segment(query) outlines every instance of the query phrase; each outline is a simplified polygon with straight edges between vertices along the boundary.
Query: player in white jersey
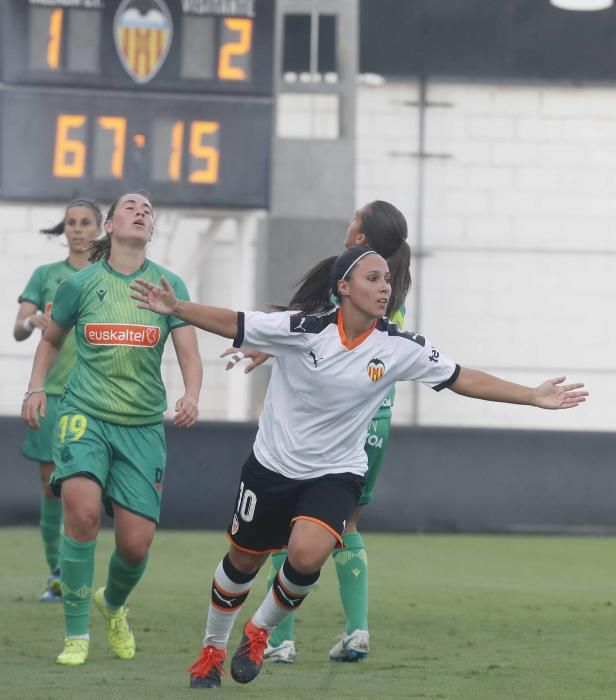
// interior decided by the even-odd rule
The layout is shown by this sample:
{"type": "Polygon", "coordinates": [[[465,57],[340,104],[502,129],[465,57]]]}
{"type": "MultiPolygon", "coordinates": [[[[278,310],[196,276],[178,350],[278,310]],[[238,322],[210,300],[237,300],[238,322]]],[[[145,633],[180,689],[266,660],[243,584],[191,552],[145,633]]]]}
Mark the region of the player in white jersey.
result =
{"type": "Polygon", "coordinates": [[[425,337],[403,332],[383,318],[391,292],[387,262],[369,247],[356,247],[318,268],[318,274],[308,276],[314,287],[304,308],[271,313],[253,312],[244,313],[177,300],[172,288],[163,277],[160,288],[141,278],[131,284],[138,307],[163,314],[171,314],[203,329],[262,350],[276,358],[253,450],[242,470],[233,518],[228,530],[230,549],[215,571],[204,640],[200,657],[190,669],[192,687],[219,687],[230,631],[257,573],[271,552],[287,546],[288,556],[264,600],[244,628],[242,640],[231,662],[231,676],[239,683],[251,682],[259,673],[270,632],[301,603],[318,581],[320,570],[333,548],[341,544],[345,523],[357,505],[367,464],[364,442],[368,424],[390,387],[397,381],[418,380],[439,391],[447,387],[464,396],[555,409],[576,407],[588,394],[581,384],[563,385],[564,377],[549,380],[534,388],[511,383],[479,371],[461,367],[437,351],[425,337]],[[330,294],[335,294],[340,308],[332,307],[330,294]]]}
{"type": "MultiPolygon", "coordinates": [[[[357,507],[347,521],[343,539],[344,547],[333,549],[332,558],[338,580],[338,590],[345,616],[345,630],[330,650],[329,657],[332,661],[355,662],[366,658],[369,653],[368,602],[369,581],[368,550],[358,527],[363,509],[371,502],[388,447],[395,391],[392,387],[370,422],[364,445],[368,459],[364,485],[357,507]]],[[[344,239],[344,248],[368,245],[387,260],[390,272],[390,282],[392,289],[386,314],[390,321],[403,330],[405,314],[405,301],[411,285],[410,266],[411,251],[407,242],[408,230],[406,219],[393,204],[375,199],[358,209],[350,220],[344,239]]],[[[297,653],[295,642],[295,614],[290,614],[270,635],[264,659],[279,663],[294,663],[297,653]]],[[[268,354],[247,348],[231,348],[222,355],[232,355],[226,369],[230,369],[243,357],[251,361],[243,371],[249,372],[269,358],[268,354]]],[[[287,556],[286,549],[271,554],[266,587],[271,587],[287,556]]],[[[289,308],[302,308],[301,300],[294,297],[289,304],[289,308]]],[[[310,287],[306,278],[297,283],[298,295],[306,284],[310,287]]],[[[402,558],[406,555],[402,544],[397,547],[402,558]]]]}

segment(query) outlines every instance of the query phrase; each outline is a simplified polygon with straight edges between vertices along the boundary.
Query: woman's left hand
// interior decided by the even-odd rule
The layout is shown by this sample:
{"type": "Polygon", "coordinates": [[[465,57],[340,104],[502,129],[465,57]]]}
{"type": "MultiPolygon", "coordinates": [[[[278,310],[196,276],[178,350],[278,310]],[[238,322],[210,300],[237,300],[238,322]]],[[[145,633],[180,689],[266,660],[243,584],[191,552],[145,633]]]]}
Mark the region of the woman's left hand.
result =
{"type": "Polygon", "coordinates": [[[198,416],[198,405],[196,400],[185,395],[177,401],[175,407],[175,412],[174,423],[177,428],[189,428],[196,423],[198,416]]]}
{"type": "Polygon", "coordinates": [[[559,409],[566,409],[575,407],[585,401],[590,392],[581,389],[584,387],[584,383],[576,383],[568,385],[562,385],[566,378],[564,375],[544,382],[534,389],[535,397],[534,405],[541,408],[554,410],[559,409]]]}

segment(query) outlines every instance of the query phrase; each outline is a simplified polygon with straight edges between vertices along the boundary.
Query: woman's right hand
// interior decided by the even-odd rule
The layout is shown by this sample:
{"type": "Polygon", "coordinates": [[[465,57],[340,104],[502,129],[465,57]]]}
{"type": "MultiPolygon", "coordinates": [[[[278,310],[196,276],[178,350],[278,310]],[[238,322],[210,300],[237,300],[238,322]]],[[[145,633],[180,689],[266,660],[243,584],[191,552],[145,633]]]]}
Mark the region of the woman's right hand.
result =
{"type": "Polygon", "coordinates": [[[138,302],[137,307],[141,309],[149,310],[162,315],[169,315],[173,314],[177,301],[174,290],[164,276],[161,276],[160,281],[162,286],[158,287],[147,280],[140,278],[135,279],[129,288],[135,293],[130,296],[138,302]]]}
{"type": "Polygon", "coordinates": [[[221,358],[230,355],[231,357],[225,368],[227,371],[231,369],[243,359],[248,359],[252,361],[244,369],[244,373],[247,374],[257,367],[261,365],[271,356],[267,353],[249,349],[240,349],[231,347],[224,351],[220,356],[221,358]]]}
{"type": "Polygon", "coordinates": [[[46,415],[46,394],[43,390],[26,396],[22,404],[21,417],[24,423],[29,427],[35,430],[40,429],[40,420],[39,416],[44,418],[46,415]]]}
{"type": "Polygon", "coordinates": [[[45,331],[49,323],[50,319],[49,315],[41,313],[37,313],[30,316],[26,319],[32,327],[40,329],[43,333],[45,331]]]}

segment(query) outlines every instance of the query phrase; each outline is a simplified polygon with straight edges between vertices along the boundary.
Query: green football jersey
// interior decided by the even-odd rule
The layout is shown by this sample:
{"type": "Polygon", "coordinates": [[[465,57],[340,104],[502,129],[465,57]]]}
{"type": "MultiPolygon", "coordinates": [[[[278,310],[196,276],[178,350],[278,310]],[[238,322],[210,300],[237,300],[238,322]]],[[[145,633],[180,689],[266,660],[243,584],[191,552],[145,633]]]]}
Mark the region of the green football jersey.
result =
{"type": "Polygon", "coordinates": [[[67,279],[58,289],[53,303],[52,318],[63,327],[75,326],[77,349],[77,362],[68,382],[66,398],[70,405],[101,420],[124,425],[147,425],[161,421],[167,405],[165,389],[161,377],[161,363],[165,343],[171,330],[187,324],[177,317],[160,315],[137,308],[129,286],[135,278],[142,277],[156,284],[160,284],[160,275],[164,274],[180,300],[190,300],[185,284],[179,277],[147,259],[143,266],[131,275],[124,275],[112,269],[106,261],[100,261],[67,279]]]}
{"type": "MultiPolygon", "coordinates": [[[[18,299],[19,303],[26,301],[33,303],[43,313],[50,313],[55,293],[58,287],[64,280],[78,272],[78,269],[69,264],[68,259],[58,262],[38,267],[33,273],[23,292],[18,299]]],[[[76,352],[75,333],[71,331],[66,340],[54,366],[47,375],[45,386],[46,394],[58,396],[62,394],[70,372],[75,363],[76,352]]]]}
{"type": "MultiPolygon", "coordinates": [[[[391,417],[395,394],[395,384],[390,390],[375,415],[375,419],[382,418],[391,417]]],[[[389,318],[391,322],[396,324],[402,330],[404,322],[405,312],[405,305],[396,310],[389,318]]]]}

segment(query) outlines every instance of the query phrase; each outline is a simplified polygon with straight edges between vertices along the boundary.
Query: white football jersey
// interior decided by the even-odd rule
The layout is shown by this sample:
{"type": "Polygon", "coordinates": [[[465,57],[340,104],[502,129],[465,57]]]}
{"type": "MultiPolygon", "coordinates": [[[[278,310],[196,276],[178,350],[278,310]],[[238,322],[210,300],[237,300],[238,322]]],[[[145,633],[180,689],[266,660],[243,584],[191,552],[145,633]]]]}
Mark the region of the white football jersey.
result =
{"type": "Polygon", "coordinates": [[[233,343],[237,348],[243,344],[268,353],[274,357],[272,373],[254,445],[255,456],[264,467],[293,479],[314,478],[325,474],[348,472],[363,475],[367,468],[367,457],[364,448],[369,423],[393,384],[399,381],[418,380],[438,391],[452,384],[458,376],[459,366],[438,352],[424,336],[402,332],[386,318],[378,319],[374,328],[352,344],[347,342],[337,309],[319,316],[295,312],[238,312],[238,336],[233,343]]]}

